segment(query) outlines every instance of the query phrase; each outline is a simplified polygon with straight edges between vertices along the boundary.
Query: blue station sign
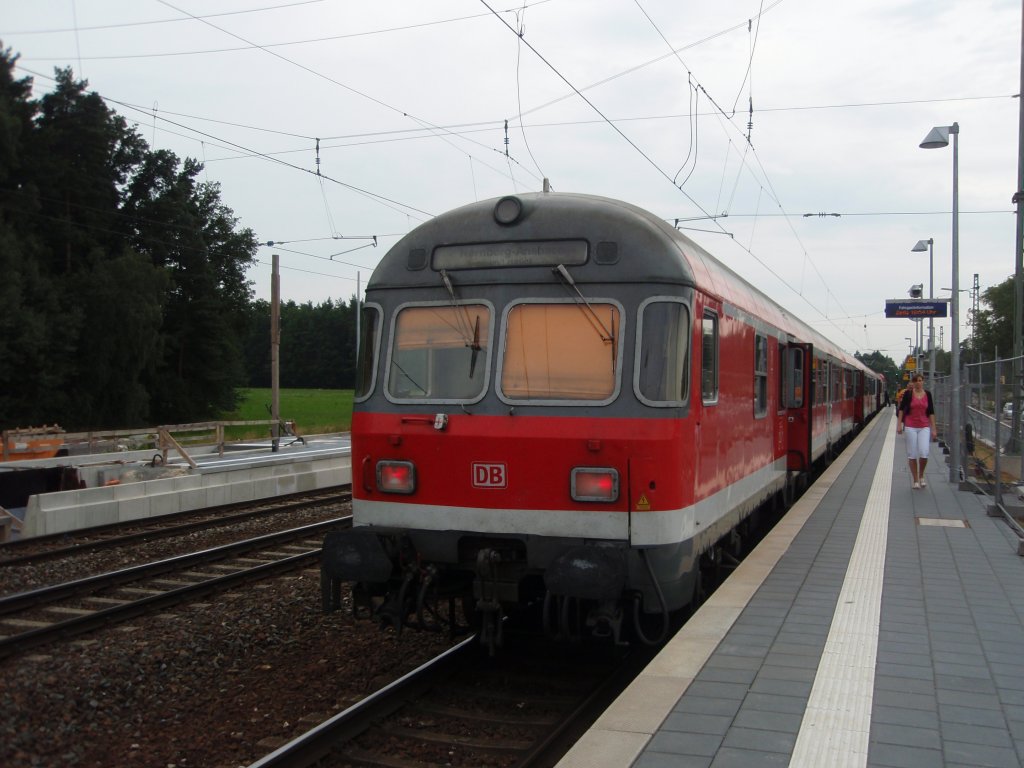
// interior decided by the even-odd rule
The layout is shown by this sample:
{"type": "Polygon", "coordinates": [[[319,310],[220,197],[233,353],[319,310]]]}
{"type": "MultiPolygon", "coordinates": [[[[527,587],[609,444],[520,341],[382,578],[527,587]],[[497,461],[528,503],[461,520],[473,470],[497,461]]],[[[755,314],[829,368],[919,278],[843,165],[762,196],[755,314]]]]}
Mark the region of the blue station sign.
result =
{"type": "Polygon", "coordinates": [[[950,299],[905,299],[901,300],[886,300],[885,313],[887,318],[907,318],[911,319],[930,318],[947,318],[947,306],[950,299]]]}

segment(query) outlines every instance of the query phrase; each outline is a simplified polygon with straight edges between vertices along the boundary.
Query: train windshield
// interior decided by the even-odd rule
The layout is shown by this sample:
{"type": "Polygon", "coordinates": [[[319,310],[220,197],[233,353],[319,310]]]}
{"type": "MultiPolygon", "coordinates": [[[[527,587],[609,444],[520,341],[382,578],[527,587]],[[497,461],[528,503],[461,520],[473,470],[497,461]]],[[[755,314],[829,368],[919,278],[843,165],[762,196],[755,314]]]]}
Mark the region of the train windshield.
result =
{"type": "Polygon", "coordinates": [[[387,379],[387,393],[392,399],[419,400],[466,401],[482,398],[485,385],[491,329],[491,309],[485,304],[468,303],[405,307],[397,314],[387,379]]]}
{"type": "Polygon", "coordinates": [[[364,399],[371,393],[374,384],[373,375],[377,358],[381,312],[378,306],[364,305],[361,311],[361,321],[358,345],[357,370],[354,395],[357,400],[364,399]]]}
{"type": "Polygon", "coordinates": [[[641,399],[651,405],[667,406],[680,405],[688,400],[689,364],[689,310],[686,304],[674,299],[652,299],[643,306],[641,316],[640,340],[635,375],[636,390],[641,399]]]}
{"type": "Polygon", "coordinates": [[[619,309],[610,303],[591,302],[587,308],[571,303],[524,303],[513,306],[508,313],[500,384],[502,396],[510,400],[572,400],[597,401],[610,399],[616,391],[618,357],[619,309]]]}

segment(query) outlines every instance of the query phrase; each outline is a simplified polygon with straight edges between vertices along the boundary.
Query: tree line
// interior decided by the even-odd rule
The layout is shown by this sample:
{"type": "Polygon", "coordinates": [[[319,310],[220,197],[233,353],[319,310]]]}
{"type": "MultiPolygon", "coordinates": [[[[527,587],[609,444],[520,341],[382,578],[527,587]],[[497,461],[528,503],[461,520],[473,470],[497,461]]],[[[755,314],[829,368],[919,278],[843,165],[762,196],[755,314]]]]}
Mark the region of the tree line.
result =
{"type": "MultiPolygon", "coordinates": [[[[259,246],[253,231],[243,226],[221,199],[219,185],[200,180],[201,162],[149,146],[139,133],[68,69],[57,70],[53,91],[33,99],[31,78],[15,77],[16,55],[0,49],[0,428],[59,423],[67,430],[106,429],[213,419],[235,407],[237,387],[269,385],[269,305],[253,299],[252,284],[245,277],[259,246]]],[[[343,388],[353,386],[354,306],[330,301],[320,305],[286,303],[282,308],[282,386],[343,388]]]]}

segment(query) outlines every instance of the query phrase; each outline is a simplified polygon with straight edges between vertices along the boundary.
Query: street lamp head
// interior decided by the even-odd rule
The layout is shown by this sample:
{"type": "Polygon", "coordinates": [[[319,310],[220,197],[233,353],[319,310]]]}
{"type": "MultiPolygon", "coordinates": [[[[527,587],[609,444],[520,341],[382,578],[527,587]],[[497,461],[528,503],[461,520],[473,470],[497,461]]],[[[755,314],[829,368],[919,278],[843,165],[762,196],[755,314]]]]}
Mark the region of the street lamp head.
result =
{"type": "Polygon", "coordinates": [[[912,247],[911,252],[923,252],[928,250],[928,246],[932,244],[933,240],[930,238],[926,240],[920,240],[912,247]]]}
{"type": "Polygon", "coordinates": [[[950,127],[946,126],[934,127],[920,144],[920,148],[940,148],[948,146],[949,142],[950,127]]]}

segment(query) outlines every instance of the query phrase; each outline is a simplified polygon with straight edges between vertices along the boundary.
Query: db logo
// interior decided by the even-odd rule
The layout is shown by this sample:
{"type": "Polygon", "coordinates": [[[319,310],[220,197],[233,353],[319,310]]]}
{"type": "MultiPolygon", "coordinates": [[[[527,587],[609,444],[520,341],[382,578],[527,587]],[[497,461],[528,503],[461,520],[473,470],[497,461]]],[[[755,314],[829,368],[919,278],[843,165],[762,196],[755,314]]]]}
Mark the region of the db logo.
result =
{"type": "Polygon", "coordinates": [[[479,463],[473,463],[472,468],[473,477],[472,482],[473,487],[490,488],[503,488],[507,486],[507,470],[505,464],[479,463]]]}

